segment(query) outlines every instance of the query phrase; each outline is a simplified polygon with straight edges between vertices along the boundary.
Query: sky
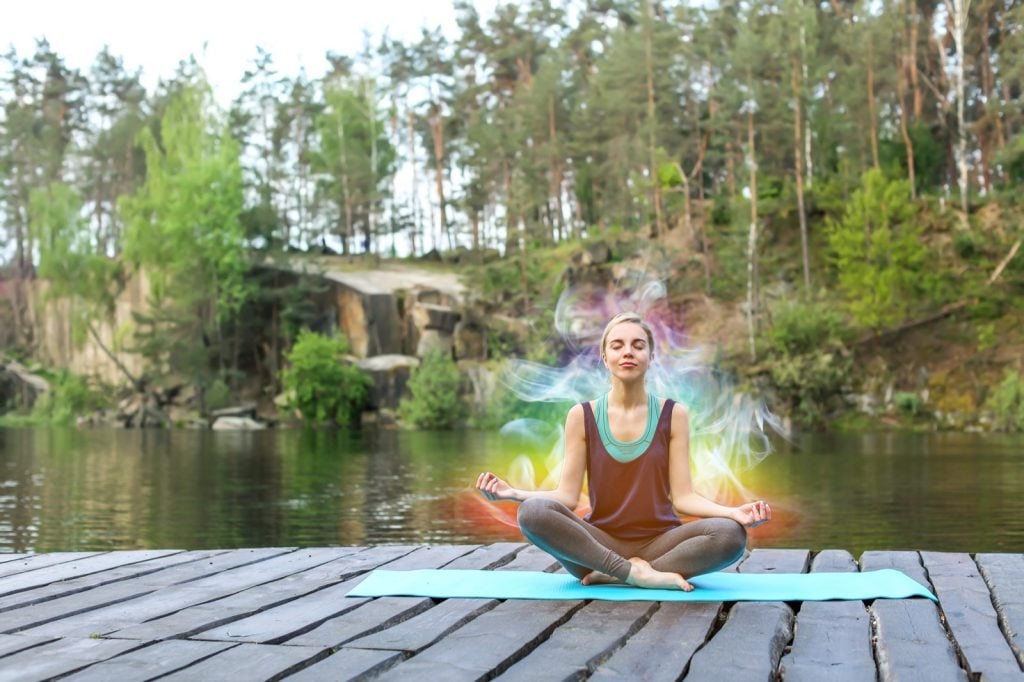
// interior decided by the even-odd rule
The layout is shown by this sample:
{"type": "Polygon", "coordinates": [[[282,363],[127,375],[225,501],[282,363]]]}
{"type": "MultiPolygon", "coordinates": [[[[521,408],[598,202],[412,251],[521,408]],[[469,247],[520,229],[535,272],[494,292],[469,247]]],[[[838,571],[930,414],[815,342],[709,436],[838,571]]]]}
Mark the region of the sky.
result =
{"type": "MultiPolygon", "coordinates": [[[[456,34],[455,15],[451,0],[337,0],[330,2],[303,0],[251,0],[246,3],[227,3],[216,0],[179,0],[169,5],[123,0],[47,0],[43,2],[5,3],[0,25],[0,48],[4,53],[13,45],[20,56],[32,55],[36,39],[44,37],[70,67],[87,70],[102,47],[108,44],[113,54],[122,56],[128,69],[142,68],[144,85],[151,89],[161,77],[170,78],[179,62],[193,53],[205,70],[218,100],[225,105],[238,93],[241,76],[256,55],[257,45],[269,50],[280,74],[296,75],[303,66],[310,77],[320,76],[326,69],[325,54],[329,51],[353,55],[362,49],[365,31],[374,36],[374,44],[385,33],[402,40],[415,40],[423,27],[442,27],[449,36],[456,34]]],[[[483,18],[489,17],[497,0],[474,0],[483,18]]]]}

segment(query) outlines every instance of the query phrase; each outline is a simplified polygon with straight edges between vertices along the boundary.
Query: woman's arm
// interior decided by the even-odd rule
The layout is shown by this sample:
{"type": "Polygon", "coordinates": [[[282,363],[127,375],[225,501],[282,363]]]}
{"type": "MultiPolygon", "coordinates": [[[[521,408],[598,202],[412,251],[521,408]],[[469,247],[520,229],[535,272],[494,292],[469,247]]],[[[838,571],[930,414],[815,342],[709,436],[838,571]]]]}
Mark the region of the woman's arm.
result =
{"type": "Polygon", "coordinates": [[[700,517],[720,517],[733,519],[745,526],[752,527],[770,520],[772,511],[767,504],[761,501],[750,503],[736,507],[729,507],[711,501],[694,491],[690,474],[689,447],[689,430],[688,415],[685,407],[677,403],[673,407],[669,448],[669,479],[673,505],[677,514],[700,517]]]}
{"type": "Polygon", "coordinates": [[[506,500],[523,501],[531,497],[546,497],[561,502],[571,509],[575,509],[579,501],[586,465],[586,442],[582,406],[578,404],[571,408],[567,416],[564,433],[564,459],[559,484],[554,491],[538,491],[515,489],[491,472],[482,473],[478,478],[477,487],[489,500],[506,500]]]}

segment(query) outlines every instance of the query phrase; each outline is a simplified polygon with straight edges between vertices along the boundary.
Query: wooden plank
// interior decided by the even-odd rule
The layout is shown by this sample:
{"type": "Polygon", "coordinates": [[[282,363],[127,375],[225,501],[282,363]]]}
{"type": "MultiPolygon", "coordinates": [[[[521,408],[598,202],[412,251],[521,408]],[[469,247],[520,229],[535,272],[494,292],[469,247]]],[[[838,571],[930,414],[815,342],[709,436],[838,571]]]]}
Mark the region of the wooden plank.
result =
{"type": "Polygon", "coordinates": [[[17,561],[15,560],[26,558],[34,555],[31,553],[14,553],[0,552],[0,564],[6,563],[10,561],[17,561]]]}
{"type": "Polygon", "coordinates": [[[403,658],[403,654],[395,651],[363,649],[342,649],[331,656],[310,666],[287,678],[288,682],[336,682],[337,680],[354,678],[367,679],[382,672],[403,658]]]}
{"type": "Polygon", "coordinates": [[[38,680],[44,680],[76,671],[94,663],[105,660],[139,647],[141,643],[124,640],[114,640],[83,638],[64,638],[8,656],[0,660],[0,682],[32,682],[38,680]]]}
{"type": "MultiPolygon", "coordinates": [[[[321,625],[308,632],[286,641],[290,644],[331,646],[335,647],[365,635],[371,634],[405,621],[434,606],[435,602],[431,599],[416,597],[385,597],[371,601],[359,599],[363,605],[340,616],[326,621],[321,625]]],[[[548,555],[527,548],[519,551],[514,561],[503,566],[503,570],[541,570],[551,567],[555,561],[548,555]]],[[[474,555],[470,554],[454,563],[452,567],[471,567],[466,563],[474,555]]],[[[352,597],[345,601],[355,601],[352,597]]]]}
{"type": "Polygon", "coordinates": [[[108,584],[157,572],[176,565],[199,561],[212,556],[225,553],[225,549],[212,551],[181,552],[150,560],[140,564],[131,564],[106,570],[99,574],[93,574],[46,585],[9,595],[0,598],[0,612],[23,606],[40,603],[63,596],[81,592],[108,584]]]}
{"type": "Polygon", "coordinates": [[[32,604],[0,613],[0,632],[11,633],[84,612],[146,595],[168,585],[187,584],[220,572],[251,564],[286,553],[290,550],[279,548],[237,550],[213,555],[198,561],[177,565],[164,570],[54,599],[38,604],[32,604]]]}
{"type": "MultiPolygon", "coordinates": [[[[14,653],[50,642],[55,640],[51,637],[40,637],[24,635],[0,635],[0,657],[6,656],[14,653]]],[[[4,662],[0,661],[0,667],[4,662]]]]}
{"type": "Polygon", "coordinates": [[[861,572],[888,568],[899,570],[931,591],[932,587],[919,555],[916,551],[866,551],[861,554],[860,561],[861,572]]]}
{"type": "MultiPolygon", "coordinates": [[[[200,642],[185,640],[167,640],[140,648],[93,665],[62,679],[77,682],[144,682],[182,669],[207,658],[235,645],[224,642],[200,642]]],[[[253,675],[257,677],[257,671],[253,670],[253,675]]]]}
{"type": "Polygon", "coordinates": [[[26,630],[32,634],[68,636],[93,636],[118,630],[175,612],[181,609],[227,596],[258,585],[263,585],[300,571],[332,561],[353,550],[345,548],[317,548],[300,550],[204,577],[185,584],[162,587],[145,595],[57,620],[26,630]]]}
{"type": "Polygon", "coordinates": [[[823,573],[826,572],[856,572],[859,570],[857,562],[847,550],[829,549],[820,551],[815,555],[811,565],[811,572],[823,573]]]}
{"type": "Polygon", "coordinates": [[[707,603],[691,603],[663,602],[647,623],[605,662],[601,663],[589,679],[607,681],[629,679],[640,679],[652,682],[676,680],[682,675],[695,651],[705,643],[721,612],[723,604],[719,602],[707,603]]]}
{"type": "Polygon", "coordinates": [[[996,611],[1000,627],[1019,663],[1024,667],[1024,588],[1024,554],[999,554],[983,553],[975,555],[975,560],[992,596],[993,605],[996,611]]]}
{"type": "Polygon", "coordinates": [[[996,679],[1024,679],[1020,666],[1001,630],[988,588],[975,562],[968,554],[932,552],[921,552],[922,559],[938,598],[949,630],[953,635],[969,673],[996,679]]]}
{"type": "Polygon", "coordinates": [[[657,608],[657,603],[648,601],[631,602],[593,601],[577,611],[566,623],[558,627],[551,635],[524,658],[511,666],[501,674],[500,679],[511,680],[550,680],[583,679],[645,623],[657,608]]]}
{"type": "Polygon", "coordinates": [[[919,682],[962,682],[968,679],[966,672],[959,665],[954,648],[948,639],[941,623],[938,609],[931,600],[921,599],[889,600],[879,599],[874,601],[870,609],[875,627],[875,650],[879,676],[882,681],[919,682]]]}
{"type": "Polygon", "coordinates": [[[266,645],[246,643],[234,646],[221,653],[215,655],[160,679],[169,682],[181,682],[186,681],[207,682],[214,679],[220,682],[251,682],[255,679],[277,679],[299,670],[329,653],[329,649],[312,647],[266,645]]]}
{"type": "MultiPolygon", "coordinates": [[[[796,621],[793,643],[789,651],[781,658],[780,669],[782,677],[789,682],[816,682],[821,679],[823,671],[829,671],[829,682],[854,682],[875,678],[876,666],[872,651],[870,617],[862,601],[802,602],[796,621]]],[[[855,572],[859,569],[852,555],[842,550],[826,550],[817,554],[812,564],[812,572],[855,572]]]]}
{"type": "MultiPolygon", "coordinates": [[[[498,605],[501,601],[494,599],[447,599],[438,605],[390,627],[382,628],[347,643],[348,647],[414,652],[425,648],[466,623],[498,605]]],[[[538,551],[524,553],[507,564],[502,556],[503,571],[527,570],[532,571],[542,571],[555,565],[555,560],[549,555],[538,551]]],[[[486,568],[487,556],[482,557],[478,563],[471,560],[472,554],[450,564],[449,568],[474,569],[486,568]]]]}
{"type": "Polygon", "coordinates": [[[83,559],[87,557],[102,554],[102,552],[54,552],[41,554],[31,554],[18,560],[0,563],[0,579],[21,573],[37,570],[59,564],[83,559]]]}
{"type": "Polygon", "coordinates": [[[256,626],[249,618],[282,613],[281,609],[292,608],[288,612],[296,621],[303,622],[318,610],[330,609],[335,613],[345,608],[343,596],[351,587],[352,580],[344,581],[345,576],[360,575],[373,568],[421,551],[407,546],[381,546],[349,555],[337,560],[268,584],[260,585],[220,599],[188,607],[162,617],[114,631],[110,636],[138,639],[162,639],[172,637],[194,636],[198,639],[233,641],[260,641],[215,635],[226,629],[236,634],[247,633],[256,626]],[[339,595],[339,584],[347,586],[339,595]]]}
{"type": "MultiPolygon", "coordinates": [[[[774,679],[783,649],[792,637],[794,612],[787,604],[779,602],[740,602],[733,605],[723,626],[702,649],[696,652],[691,661],[686,679],[703,680],[726,680],[733,681],[774,679]]],[[[806,550],[755,549],[738,567],[739,573],[798,573],[806,571],[810,560],[810,552],[806,550]]]]}
{"type": "MultiPolygon", "coordinates": [[[[890,600],[876,599],[869,609],[872,619],[875,642],[875,656],[879,675],[882,680],[902,680],[926,682],[939,682],[968,679],[966,673],[960,666],[955,649],[947,637],[938,608],[930,600],[920,599],[890,600]]],[[[893,568],[901,571],[931,590],[931,585],[917,552],[905,551],[888,552],[871,551],[861,554],[860,563],[862,571],[893,568]]]]}
{"type": "Polygon", "coordinates": [[[58,582],[65,581],[102,572],[120,566],[141,563],[177,553],[181,550],[138,550],[136,551],[120,551],[90,556],[41,569],[16,574],[0,579],[0,595],[7,595],[58,582]]]}

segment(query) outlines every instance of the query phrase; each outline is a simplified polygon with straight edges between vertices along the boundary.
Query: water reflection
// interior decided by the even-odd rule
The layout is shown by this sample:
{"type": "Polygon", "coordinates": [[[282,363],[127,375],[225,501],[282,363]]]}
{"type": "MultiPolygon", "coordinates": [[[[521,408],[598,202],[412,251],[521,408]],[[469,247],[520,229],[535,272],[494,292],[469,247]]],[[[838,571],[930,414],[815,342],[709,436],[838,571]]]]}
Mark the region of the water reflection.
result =
{"type": "MultiPolygon", "coordinates": [[[[494,522],[487,510],[467,489],[481,468],[503,471],[511,465],[494,434],[475,432],[444,433],[311,431],[224,432],[27,429],[0,429],[0,551],[31,551],[426,543],[484,542],[520,538],[515,530],[494,522]]],[[[991,435],[879,433],[875,434],[806,436],[768,459],[743,482],[780,506],[778,521],[753,532],[755,546],[841,548],[850,550],[918,548],[951,551],[1024,551],[1023,438],[991,435]]]]}

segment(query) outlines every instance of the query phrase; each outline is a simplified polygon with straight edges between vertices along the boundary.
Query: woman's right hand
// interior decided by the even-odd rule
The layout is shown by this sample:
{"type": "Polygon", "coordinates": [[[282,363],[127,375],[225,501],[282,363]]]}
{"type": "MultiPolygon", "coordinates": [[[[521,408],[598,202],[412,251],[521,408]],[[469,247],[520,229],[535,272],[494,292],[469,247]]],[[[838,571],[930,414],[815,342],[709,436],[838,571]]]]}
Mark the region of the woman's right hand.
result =
{"type": "Polygon", "coordinates": [[[477,481],[476,486],[487,499],[492,501],[511,500],[519,500],[515,495],[516,490],[503,480],[491,472],[480,473],[477,481]]]}

